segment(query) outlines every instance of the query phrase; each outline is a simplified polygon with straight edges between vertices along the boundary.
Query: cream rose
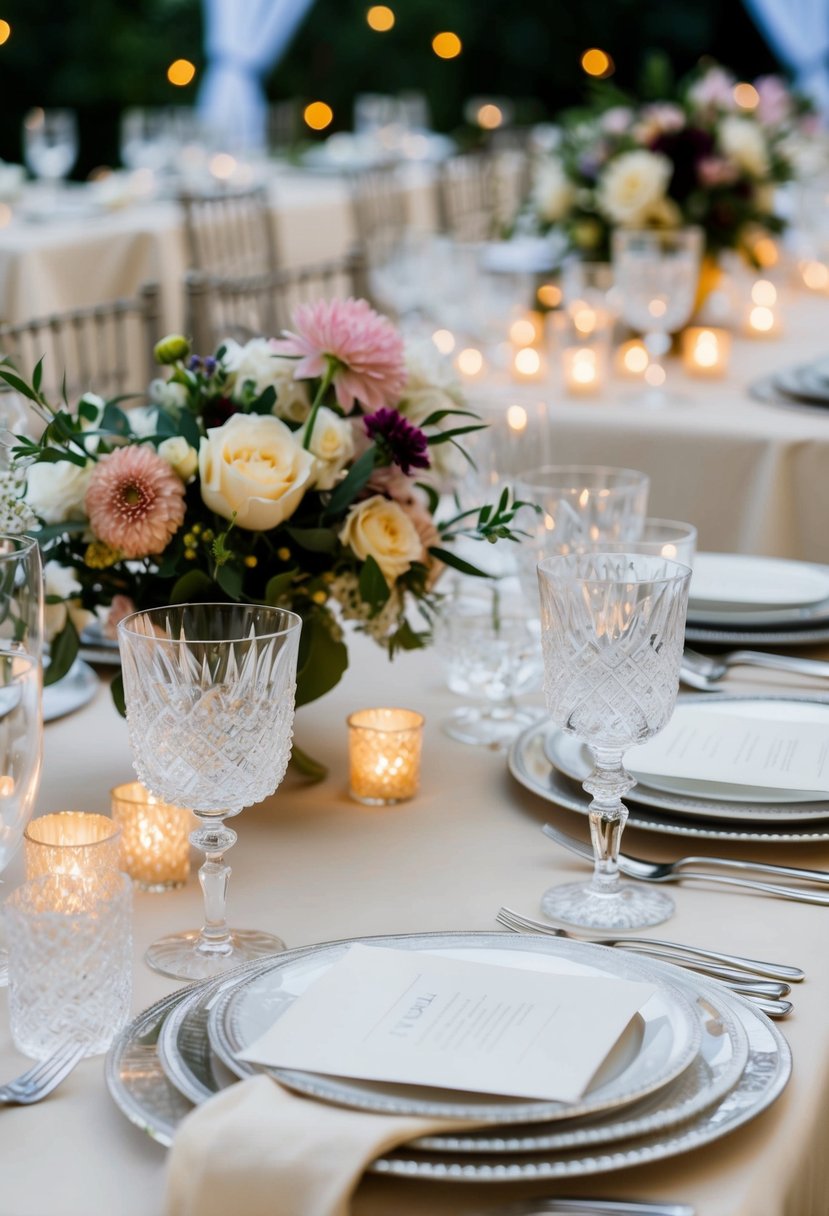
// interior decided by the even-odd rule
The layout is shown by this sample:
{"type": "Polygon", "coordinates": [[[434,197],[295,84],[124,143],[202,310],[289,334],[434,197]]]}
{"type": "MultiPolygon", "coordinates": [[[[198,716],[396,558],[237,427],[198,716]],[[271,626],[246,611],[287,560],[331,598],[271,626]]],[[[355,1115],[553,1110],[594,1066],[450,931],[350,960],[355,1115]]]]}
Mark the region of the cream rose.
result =
{"type": "Polygon", "coordinates": [[[86,516],[84,501],[94,463],[91,459],[83,467],[67,461],[48,463],[42,462],[34,464],[27,470],[25,500],[28,506],[44,523],[51,524],[63,523],[69,520],[83,520],[86,516]]]}
{"type": "MultiPolygon", "coordinates": [[[[320,407],[314,423],[309,450],[315,459],[313,472],[315,488],[322,490],[330,490],[336,484],[339,474],[354,452],[354,433],[351,424],[327,407],[320,407]]],[[[307,428],[307,424],[298,434],[297,438],[302,444],[307,428]]]]}
{"type": "Polygon", "coordinates": [[[198,453],[187,441],[183,436],[170,436],[159,444],[157,451],[159,456],[167,462],[185,483],[192,478],[198,467],[198,453]]]}
{"type": "Polygon", "coordinates": [[[339,536],[340,541],[349,547],[361,561],[373,557],[390,586],[408,571],[412,563],[424,557],[423,543],[414,524],[400,505],[377,494],[357,504],[349,511],[339,536]]]}
{"type": "Polygon", "coordinates": [[[269,339],[257,338],[242,346],[231,339],[226,342],[222,364],[225,369],[233,374],[237,395],[246,383],[251,385],[256,397],[272,386],[276,394],[273,412],[279,418],[300,422],[309,415],[311,403],[306,384],[293,378],[297,361],[275,354],[269,339]]]}
{"type": "Polygon", "coordinates": [[[576,191],[572,182],[568,179],[561,161],[557,158],[551,158],[539,163],[532,189],[532,198],[534,209],[541,218],[550,223],[555,223],[565,218],[574,203],[576,191]]]}
{"type": "Polygon", "coordinates": [[[642,150],[624,153],[612,160],[603,171],[598,185],[597,198],[599,208],[610,221],[622,225],[633,226],[642,222],[647,213],[664,197],[672,174],[671,162],[663,155],[642,150]]]}
{"type": "Polygon", "coordinates": [[[276,417],[235,414],[222,427],[210,429],[201,441],[198,459],[201,494],[206,506],[224,518],[235,516],[235,523],[242,528],[259,532],[274,528],[294,513],[307,489],[311,487],[314,457],[302,448],[289,428],[276,417]]]}
{"type": "Polygon", "coordinates": [[[64,627],[68,617],[79,634],[96,619],[94,613],[83,608],[79,597],[81,589],[75,568],[61,566],[58,562],[50,561],[44,565],[44,592],[46,597],[60,597],[60,602],[46,604],[44,612],[44,630],[47,641],[51,641],[64,627]]]}
{"type": "Polygon", "coordinates": [[[757,178],[765,177],[769,170],[769,157],[765,138],[760,126],[752,119],[735,116],[725,117],[720,125],[718,133],[718,140],[721,151],[745,172],[757,178]]]}

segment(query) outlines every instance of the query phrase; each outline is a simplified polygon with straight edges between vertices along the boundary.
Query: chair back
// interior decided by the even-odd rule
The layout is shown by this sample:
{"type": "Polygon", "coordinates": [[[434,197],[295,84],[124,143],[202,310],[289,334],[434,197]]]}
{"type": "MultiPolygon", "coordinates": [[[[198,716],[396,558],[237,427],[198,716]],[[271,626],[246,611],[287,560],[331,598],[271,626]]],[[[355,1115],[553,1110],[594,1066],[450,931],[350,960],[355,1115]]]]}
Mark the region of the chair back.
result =
{"type": "Polygon", "coordinates": [[[495,235],[498,223],[498,194],[497,163],[494,155],[487,152],[471,152],[453,156],[440,165],[436,176],[437,192],[436,201],[440,230],[461,242],[475,242],[489,239],[495,235]]]}
{"type": "Polygon", "coordinates": [[[275,221],[270,209],[267,191],[263,185],[246,189],[225,189],[212,194],[180,193],[178,197],[184,214],[184,224],[189,269],[217,275],[254,275],[276,270],[278,262],[275,221]]]}
{"type": "Polygon", "coordinates": [[[369,266],[385,263],[396,248],[403,242],[409,223],[409,194],[404,185],[399,167],[391,163],[348,173],[355,233],[369,266]]]}
{"type": "Polygon", "coordinates": [[[355,251],[340,259],[247,277],[226,277],[194,272],[188,274],[185,285],[194,349],[202,355],[212,352],[222,340],[230,337],[242,343],[259,336],[274,337],[290,326],[293,309],[300,303],[337,296],[365,296],[366,292],[363,257],[355,251]]]}
{"type": "Polygon", "coordinates": [[[92,391],[106,398],[125,393],[143,393],[155,370],[153,348],[160,335],[159,287],[155,284],[146,284],[134,299],[122,299],[93,307],[73,310],[20,323],[0,325],[0,354],[10,357],[26,378],[30,377],[38,361],[43,358],[42,390],[49,401],[60,403],[65,379],[67,398],[71,405],[82,392],[92,391]]]}

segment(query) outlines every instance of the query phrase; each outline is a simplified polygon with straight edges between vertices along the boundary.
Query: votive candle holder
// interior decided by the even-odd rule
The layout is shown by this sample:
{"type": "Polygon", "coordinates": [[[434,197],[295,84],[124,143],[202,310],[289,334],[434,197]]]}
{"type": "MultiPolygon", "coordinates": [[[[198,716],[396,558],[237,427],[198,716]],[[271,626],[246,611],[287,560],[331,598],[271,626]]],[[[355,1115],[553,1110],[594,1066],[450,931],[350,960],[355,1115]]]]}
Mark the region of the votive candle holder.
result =
{"type": "Polygon", "coordinates": [[[84,877],[104,868],[119,869],[119,827],[110,817],[92,812],[66,811],[44,815],[30,821],[24,833],[25,866],[27,880],[50,874],[84,877]]]}
{"type": "Polygon", "coordinates": [[[424,717],[419,713],[410,709],[382,707],[359,710],[348,717],[349,741],[350,792],[352,797],[366,805],[391,805],[414,797],[419,788],[424,717]]]}
{"type": "Polygon", "coordinates": [[[120,866],[141,890],[157,893],[184,885],[189,875],[190,865],[190,850],[189,835],[194,825],[192,812],[186,808],[168,803],[152,794],[141,782],[133,781],[111,789],[111,817],[120,828],[120,866]]]}

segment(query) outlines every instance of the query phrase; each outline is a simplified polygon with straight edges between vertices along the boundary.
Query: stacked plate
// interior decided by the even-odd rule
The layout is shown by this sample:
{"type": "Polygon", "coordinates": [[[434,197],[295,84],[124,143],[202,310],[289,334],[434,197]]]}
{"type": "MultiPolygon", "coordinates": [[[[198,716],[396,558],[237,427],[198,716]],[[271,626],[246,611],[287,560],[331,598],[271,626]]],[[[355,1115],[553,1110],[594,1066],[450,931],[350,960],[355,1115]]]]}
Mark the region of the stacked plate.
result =
{"type": "Polygon", "coordinates": [[[767,403],[829,407],[829,360],[822,359],[811,363],[788,368],[761,379],[751,386],[751,394],[757,399],[767,403]]]}
{"type": "Polygon", "coordinates": [[[161,1000],[136,1018],[112,1046],[107,1061],[107,1081],[113,1099],[126,1116],[165,1146],[171,1142],[179,1121],[198,1103],[255,1071],[268,1071],[287,1088],[325,1102],[362,1110],[479,1120],[482,1130],[429,1136],[379,1158],[371,1167],[374,1172],[407,1177],[478,1182],[562,1178],[608,1171],[676,1155],[718,1139],[766,1109],[784,1089],[791,1071],[790,1051],[780,1033],[755,1006],[711,980],[644,957],[574,941],[493,933],[430,934],[362,939],[363,943],[548,973],[590,975],[649,982],[656,989],[580,1101],[572,1105],[361,1081],[282,1069],[266,1069],[241,1061],[238,1056],[344,953],[350,941],[298,949],[241,968],[220,980],[196,985],[161,1000]]]}
{"type": "Polygon", "coordinates": [[[691,644],[758,647],[812,645],[829,642],[829,566],[790,560],[733,554],[701,553],[696,556],[689,598],[687,639],[691,644]]]}
{"type": "MultiPolygon", "coordinates": [[[[625,799],[631,826],[664,833],[718,839],[790,842],[829,840],[829,796],[820,792],[730,784],[708,777],[702,766],[693,779],[657,773],[636,774],[636,749],[630,749],[625,764],[638,783],[625,799]]],[[[509,768],[515,778],[534,793],[559,806],[587,815],[590,798],[581,787],[593,768],[589,752],[581,742],[541,720],[519,735],[509,754],[509,768]]],[[[679,698],[670,728],[705,726],[706,715],[712,715],[712,730],[723,713],[736,715],[748,724],[779,724],[783,734],[800,724],[824,726],[829,733],[829,701],[820,697],[684,696],[679,698]]]]}

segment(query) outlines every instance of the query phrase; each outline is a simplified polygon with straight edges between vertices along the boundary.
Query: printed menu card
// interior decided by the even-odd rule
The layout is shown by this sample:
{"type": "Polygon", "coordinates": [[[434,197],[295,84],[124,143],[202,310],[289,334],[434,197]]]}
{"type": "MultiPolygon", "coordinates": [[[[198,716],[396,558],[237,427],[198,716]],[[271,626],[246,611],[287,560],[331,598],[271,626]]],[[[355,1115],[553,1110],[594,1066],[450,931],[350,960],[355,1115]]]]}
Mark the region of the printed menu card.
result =
{"type": "Polygon", "coordinates": [[[363,1079],[567,1102],[580,1098],[628,1025],[654,992],[653,985],[610,977],[552,973],[456,959],[443,955],[355,945],[297,999],[260,1038],[239,1055],[242,1059],[268,1065],[363,1079]]]}

